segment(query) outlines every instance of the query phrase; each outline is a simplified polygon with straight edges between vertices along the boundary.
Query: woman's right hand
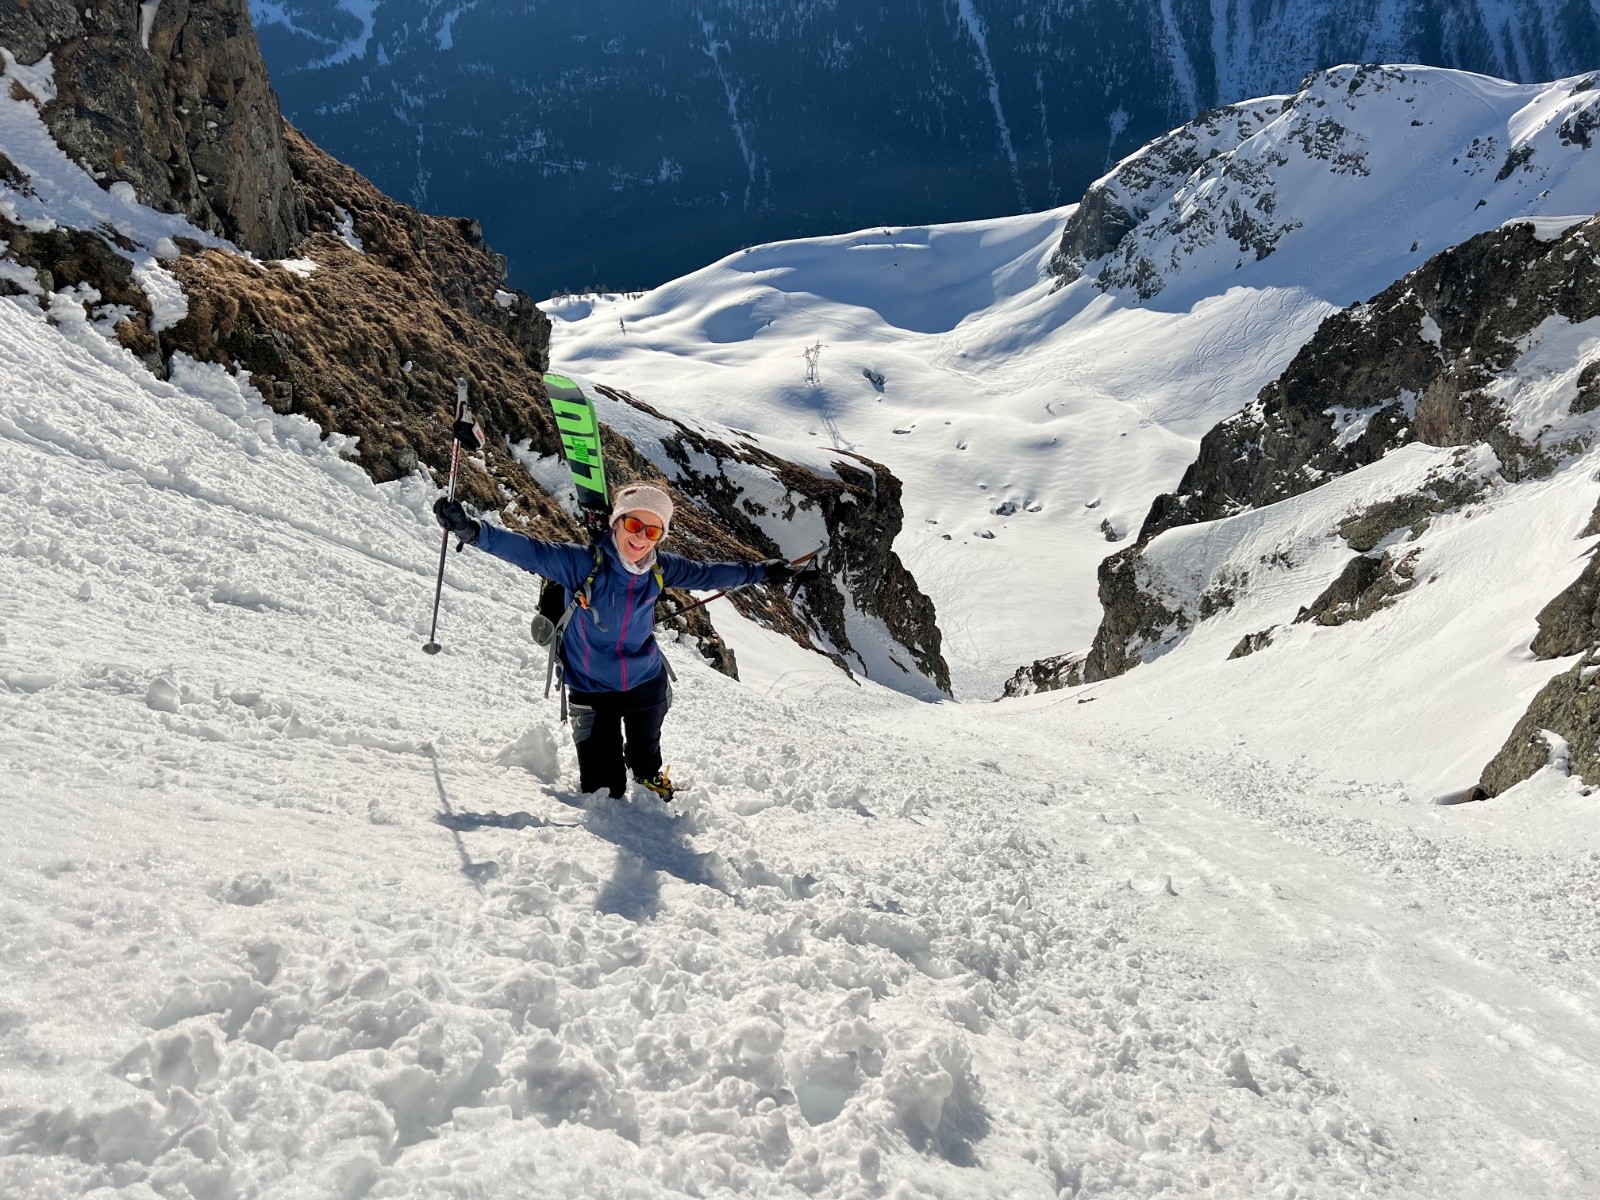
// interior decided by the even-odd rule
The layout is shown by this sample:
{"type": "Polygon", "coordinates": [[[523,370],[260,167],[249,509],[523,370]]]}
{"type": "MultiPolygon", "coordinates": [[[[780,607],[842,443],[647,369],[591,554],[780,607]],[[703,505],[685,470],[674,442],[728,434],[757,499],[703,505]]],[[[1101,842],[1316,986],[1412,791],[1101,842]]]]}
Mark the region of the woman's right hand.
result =
{"type": "Polygon", "coordinates": [[[434,504],[433,511],[440,525],[464,544],[475,544],[481,531],[480,523],[467,515],[465,508],[459,501],[441,496],[434,504]]]}

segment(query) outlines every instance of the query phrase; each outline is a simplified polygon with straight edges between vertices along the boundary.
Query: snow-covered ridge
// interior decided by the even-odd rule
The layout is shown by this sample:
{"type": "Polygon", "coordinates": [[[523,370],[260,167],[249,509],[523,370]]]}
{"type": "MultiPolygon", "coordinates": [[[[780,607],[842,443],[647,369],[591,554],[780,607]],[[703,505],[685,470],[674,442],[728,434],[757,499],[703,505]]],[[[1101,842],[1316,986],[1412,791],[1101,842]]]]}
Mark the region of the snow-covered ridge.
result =
{"type": "Polygon", "coordinates": [[[887,0],[868,7],[804,0],[658,0],[623,28],[596,7],[446,0],[277,0],[253,7],[276,81],[297,124],[395,194],[481,217],[521,284],[536,295],[604,285],[632,290],[683,274],[738,247],[893,220],[949,221],[1067,204],[1128,152],[1207,109],[1294,90],[1306,73],[1339,63],[1425,63],[1530,83],[1593,69],[1600,19],[1591,4],[1554,0],[1312,0],[1250,4],[1217,0],[887,0]],[[528,210],[551,215],[549,230],[525,217],[528,210]],[[703,214],[692,224],[676,219],[683,209],[703,214]]]}
{"type": "Polygon", "coordinates": [[[1088,273],[1107,289],[1127,289],[1149,301],[1173,286],[1204,295],[1248,263],[1269,260],[1263,270],[1282,279],[1300,278],[1332,299],[1341,296],[1344,281],[1382,261],[1419,263],[1474,233],[1538,213],[1561,214],[1592,211],[1594,130],[1600,123],[1600,94],[1591,75],[1526,87],[1457,72],[1415,67],[1340,67],[1311,75],[1294,95],[1243,104],[1211,113],[1138,151],[1094,186],[1066,231],[1055,267],[1067,280],[1088,273]]]}

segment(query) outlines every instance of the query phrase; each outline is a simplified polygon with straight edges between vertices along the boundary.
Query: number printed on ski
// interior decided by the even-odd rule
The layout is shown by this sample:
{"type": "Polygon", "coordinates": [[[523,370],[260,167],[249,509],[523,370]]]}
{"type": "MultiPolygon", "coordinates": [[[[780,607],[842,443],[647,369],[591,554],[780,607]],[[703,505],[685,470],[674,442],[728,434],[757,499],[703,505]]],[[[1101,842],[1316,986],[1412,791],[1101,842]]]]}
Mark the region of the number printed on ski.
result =
{"type": "Polygon", "coordinates": [[[599,426],[592,401],[574,381],[562,375],[546,373],[543,377],[580,505],[587,510],[606,512],[610,508],[602,454],[599,426]]]}

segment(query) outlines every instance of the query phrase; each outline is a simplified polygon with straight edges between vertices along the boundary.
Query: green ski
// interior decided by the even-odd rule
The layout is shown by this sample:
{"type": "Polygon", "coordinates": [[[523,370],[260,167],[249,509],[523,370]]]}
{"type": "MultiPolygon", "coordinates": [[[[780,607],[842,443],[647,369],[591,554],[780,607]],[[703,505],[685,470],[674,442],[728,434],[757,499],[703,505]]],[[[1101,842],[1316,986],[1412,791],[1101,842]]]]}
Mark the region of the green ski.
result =
{"type": "Polygon", "coordinates": [[[592,528],[604,528],[609,511],[609,496],[606,482],[598,422],[592,401],[574,381],[563,375],[546,373],[543,377],[585,523],[592,528]]]}

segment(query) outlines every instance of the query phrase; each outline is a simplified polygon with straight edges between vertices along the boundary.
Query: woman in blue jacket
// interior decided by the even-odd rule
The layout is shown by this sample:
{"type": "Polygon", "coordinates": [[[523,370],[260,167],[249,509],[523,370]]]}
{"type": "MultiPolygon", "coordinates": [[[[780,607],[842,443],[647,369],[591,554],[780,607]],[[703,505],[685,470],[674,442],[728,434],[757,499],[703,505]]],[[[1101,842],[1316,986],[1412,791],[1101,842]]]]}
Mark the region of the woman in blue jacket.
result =
{"type": "Polygon", "coordinates": [[[669,801],[674,788],[663,768],[659,734],[672,697],[667,665],[654,637],[654,605],[665,586],[707,591],[764,583],[784,584],[796,577],[796,569],[785,561],[700,563],[659,550],[669,531],[674,505],[665,492],[648,484],[623,487],[613,498],[609,535],[596,547],[543,541],[473,520],[458,501],[441,498],[433,508],[441,525],[464,542],[564,586],[568,596],[587,596],[566,626],[560,648],[583,792],[607,789],[614,799],[625,795],[627,773],[669,801]]]}

